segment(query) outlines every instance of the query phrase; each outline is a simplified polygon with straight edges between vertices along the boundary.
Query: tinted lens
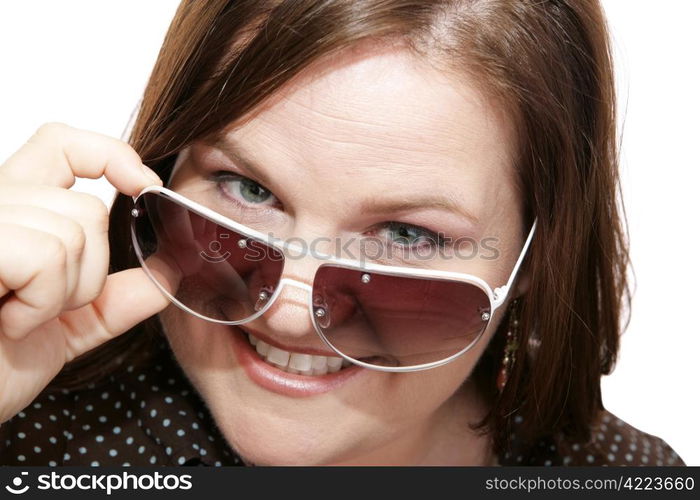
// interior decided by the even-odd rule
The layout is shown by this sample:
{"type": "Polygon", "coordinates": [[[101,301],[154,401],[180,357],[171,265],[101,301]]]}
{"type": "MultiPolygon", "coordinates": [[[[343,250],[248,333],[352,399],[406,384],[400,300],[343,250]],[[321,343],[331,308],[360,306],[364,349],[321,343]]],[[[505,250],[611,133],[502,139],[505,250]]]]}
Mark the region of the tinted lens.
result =
{"type": "Polygon", "coordinates": [[[329,265],[319,267],[314,283],[314,315],[317,327],[328,342],[345,355],[374,365],[400,367],[414,366],[443,360],[465,349],[478,339],[488,323],[488,317],[481,315],[491,312],[489,299],[485,292],[475,285],[457,281],[419,278],[367,272],[329,265]]]}
{"type": "Polygon", "coordinates": [[[283,267],[283,255],[276,249],[224,227],[170,199],[166,195],[150,192],[139,197],[135,206],[139,216],[132,218],[132,230],[136,246],[142,257],[142,264],[177,303],[196,313],[217,321],[240,321],[253,315],[266,304],[265,296],[270,297],[278,285],[283,267]]]}

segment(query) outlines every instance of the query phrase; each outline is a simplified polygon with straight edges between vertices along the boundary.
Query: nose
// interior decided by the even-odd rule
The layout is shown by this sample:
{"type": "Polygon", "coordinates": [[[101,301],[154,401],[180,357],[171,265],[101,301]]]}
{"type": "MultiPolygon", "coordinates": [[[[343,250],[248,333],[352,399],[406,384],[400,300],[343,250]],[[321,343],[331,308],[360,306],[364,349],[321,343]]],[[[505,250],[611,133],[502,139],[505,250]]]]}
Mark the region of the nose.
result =
{"type": "Polygon", "coordinates": [[[314,274],[318,264],[311,256],[297,257],[289,257],[285,259],[284,269],[279,286],[279,291],[273,302],[261,317],[256,320],[258,327],[279,339],[288,338],[300,339],[309,336],[318,337],[310,317],[309,305],[314,274]]]}

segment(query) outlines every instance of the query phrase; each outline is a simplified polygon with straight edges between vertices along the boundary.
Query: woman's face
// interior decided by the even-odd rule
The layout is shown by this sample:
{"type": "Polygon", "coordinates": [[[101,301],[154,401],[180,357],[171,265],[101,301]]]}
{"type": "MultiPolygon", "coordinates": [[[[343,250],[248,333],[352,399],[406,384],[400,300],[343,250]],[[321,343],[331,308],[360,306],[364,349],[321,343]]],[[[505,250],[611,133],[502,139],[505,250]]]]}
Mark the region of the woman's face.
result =
{"type": "MultiPolygon", "coordinates": [[[[316,247],[335,254],[337,241],[356,258],[365,238],[383,242],[387,248],[424,247],[437,234],[483,242],[476,257],[473,252],[449,252],[428,260],[381,258],[383,263],[474,273],[494,288],[506,283],[522,244],[522,224],[512,162],[513,127],[472,86],[450,78],[400,48],[348,53],[312,67],[242,125],[228,127],[216,140],[199,141],[182,151],[169,187],[227,216],[279,238],[322,242],[316,247]],[[253,164],[252,168],[234,155],[233,150],[253,164]]],[[[464,462],[481,463],[490,459],[488,439],[469,432],[468,423],[482,417],[486,408],[468,378],[501,318],[505,307],[497,311],[489,327],[475,347],[451,363],[435,369],[410,373],[386,373],[353,366],[325,376],[291,374],[263,362],[240,328],[203,321],[172,306],[160,315],[167,335],[180,364],[206,402],[225,437],[245,459],[258,464],[298,464],[464,462]]],[[[329,352],[310,322],[306,290],[286,286],[276,302],[263,316],[241,327],[292,353],[329,352]]],[[[287,260],[285,276],[311,284],[317,260],[310,259],[287,260]]]]}

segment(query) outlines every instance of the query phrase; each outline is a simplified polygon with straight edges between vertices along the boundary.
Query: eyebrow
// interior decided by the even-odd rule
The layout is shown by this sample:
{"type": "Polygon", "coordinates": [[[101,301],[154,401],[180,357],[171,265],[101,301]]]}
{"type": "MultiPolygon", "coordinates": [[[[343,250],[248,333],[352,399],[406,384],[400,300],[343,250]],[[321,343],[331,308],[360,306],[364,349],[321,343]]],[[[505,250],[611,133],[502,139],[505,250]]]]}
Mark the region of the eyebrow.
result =
{"type": "Polygon", "coordinates": [[[450,198],[440,197],[413,197],[408,200],[400,199],[396,200],[384,199],[374,199],[366,201],[360,208],[361,212],[370,214],[400,212],[407,212],[412,210],[427,209],[438,209],[453,212],[467,219],[473,224],[478,225],[480,219],[454,200],[450,198]]]}
{"type": "Polygon", "coordinates": [[[225,138],[221,136],[217,136],[211,144],[216,148],[220,150],[240,167],[252,173],[264,183],[269,186],[270,180],[265,174],[262,167],[242,148],[238,142],[230,138],[225,138]]]}
{"type": "MultiPolygon", "coordinates": [[[[449,211],[461,216],[477,226],[480,222],[479,218],[466,209],[454,199],[447,197],[438,197],[426,196],[424,197],[412,197],[408,199],[400,199],[394,200],[382,198],[375,198],[364,201],[360,207],[361,213],[373,214],[405,212],[422,209],[435,209],[449,211]]],[[[269,178],[265,175],[261,166],[241,147],[239,143],[231,138],[217,136],[212,144],[242,168],[249,171],[269,187],[269,178]]]]}

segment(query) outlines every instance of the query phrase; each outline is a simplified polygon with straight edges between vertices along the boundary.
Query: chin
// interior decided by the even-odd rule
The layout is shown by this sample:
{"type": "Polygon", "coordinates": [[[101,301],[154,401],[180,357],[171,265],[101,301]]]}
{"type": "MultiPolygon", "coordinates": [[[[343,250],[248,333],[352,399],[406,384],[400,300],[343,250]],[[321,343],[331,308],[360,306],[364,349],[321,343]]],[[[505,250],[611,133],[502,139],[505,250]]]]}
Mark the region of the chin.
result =
{"type": "Polygon", "coordinates": [[[292,465],[379,464],[390,462],[401,454],[396,448],[421,426],[424,432],[432,416],[458,389],[468,375],[467,368],[475,362],[467,359],[437,369],[411,373],[385,373],[351,365],[319,376],[287,373],[262,361],[249,341],[247,334],[236,327],[208,323],[171,310],[161,316],[164,329],[177,360],[193,385],[205,402],[224,437],[245,462],[258,465],[292,465]]]}
{"type": "Polygon", "coordinates": [[[382,427],[386,436],[386,425],[372,421],[371,417],[357,412],[329,395],[319,396],[315,401],[303,400],[291,401],[281,396],[254,397],[257,388],[236,387],[229,382],[195,375],[195,384],[207,403],[213,417],[226,440],[246,463],[258,465],[331,465],[352,462],[352,458],[363,452],[368,444],[377,443],[381,432],[372,432],[375,427],[382,427]],[[336,417],[342,414],[342,420],[336,417]]]}

